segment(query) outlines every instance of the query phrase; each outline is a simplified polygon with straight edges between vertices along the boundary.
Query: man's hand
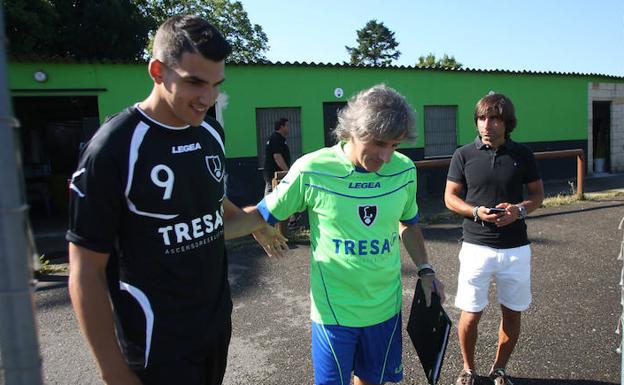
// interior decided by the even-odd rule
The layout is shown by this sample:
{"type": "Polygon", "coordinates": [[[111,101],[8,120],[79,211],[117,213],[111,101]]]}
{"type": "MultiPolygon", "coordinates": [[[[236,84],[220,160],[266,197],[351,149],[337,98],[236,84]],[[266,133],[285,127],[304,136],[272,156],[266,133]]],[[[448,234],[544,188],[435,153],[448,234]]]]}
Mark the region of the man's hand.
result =
{"type": "Polygon", "coordinates": [[[419,279],[421,280],[422,288],[424,293],[426,306],[429,307],[431,304],[431,300],[432,292],[436,292],[440,298],[441,305],[445,300],[444,285],[439,281],[435,278],[435,274],[422,275],[419,279]]]}
{"type": "MultiPolygon", "coordinates": [[[[478,218],[485,222],[488,222],[496,224],[499,218],[500,218],[506,213],[495,212],[497,213],[489,213],[489,209],[488,208],[484,206],[480,206],[477,211],[478,218]]],[[[497,205],[496,208],[499,208],[499,205],[497,205]]]]}
{"type": "Polygon", "coordinates": [[[262,247],[269,257],[284,257],[284,251],[288,250],[287,240],[275,227],[265,224],[262,228],[252,233],[252,234],[256,240],[262,247]]]}
{"type": "Polygon", "coordinates": [[[496,205],[497,208],[504,208],[506,211],[498,216],[494,222],[497,227],[501,227],[506,226],[514,222],[520,218],[520,211],[518,206],[506,202],[496,205]]]}

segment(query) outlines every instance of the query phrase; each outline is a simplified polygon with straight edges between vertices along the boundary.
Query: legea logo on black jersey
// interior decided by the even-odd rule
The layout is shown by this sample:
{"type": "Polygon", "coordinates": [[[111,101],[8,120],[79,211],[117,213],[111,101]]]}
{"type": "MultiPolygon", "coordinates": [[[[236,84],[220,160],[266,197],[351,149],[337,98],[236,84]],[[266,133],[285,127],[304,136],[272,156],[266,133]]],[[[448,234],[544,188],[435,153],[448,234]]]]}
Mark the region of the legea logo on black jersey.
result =
{"type": "Polygon", "coordinates": [[[174,154],[178,153],[182,153],[194,151],[201,149],[201,146],[199,142],[191,144],[176,146],[172,146],[172,153],[174,154]]]}
{"type": "Polygon", "coordinates": [[[207,167],[209,172],[214,179],[218,182],[222,180],[224,172],[222,167],[221,160],[218,156],[206,156],[205,158],[207,167]]]}
{"type": "Polygon", "coordinates": [[[358,213],[360,218],[362,222],[365,226],[370,227],[374,222],[376,218],[377,214],[377,205],[362,205],[358,207],[358,213]]]}

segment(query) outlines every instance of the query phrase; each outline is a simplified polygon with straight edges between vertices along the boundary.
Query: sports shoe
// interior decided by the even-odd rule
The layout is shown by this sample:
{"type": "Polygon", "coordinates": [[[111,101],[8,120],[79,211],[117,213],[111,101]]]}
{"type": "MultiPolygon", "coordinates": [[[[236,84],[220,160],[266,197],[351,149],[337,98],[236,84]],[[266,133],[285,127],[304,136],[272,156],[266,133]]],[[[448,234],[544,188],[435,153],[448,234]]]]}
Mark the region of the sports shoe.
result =
{"type": "Polygon", "coordinates": [[[510,379],[510,377],[506,374],[505,369],[501,368],[496,368],[498,369],[495,369],[489,374],[489,378],[493,381],[494,385],[513,385],[513,383],[510,379]]]}
{"type": "Polygon", "coordinates": [[[464,369],[458,377],[456,381],[456,385],[474,385],[476,377],[477,377],[475,372],[473,371],[468,370],[464,369]]]}

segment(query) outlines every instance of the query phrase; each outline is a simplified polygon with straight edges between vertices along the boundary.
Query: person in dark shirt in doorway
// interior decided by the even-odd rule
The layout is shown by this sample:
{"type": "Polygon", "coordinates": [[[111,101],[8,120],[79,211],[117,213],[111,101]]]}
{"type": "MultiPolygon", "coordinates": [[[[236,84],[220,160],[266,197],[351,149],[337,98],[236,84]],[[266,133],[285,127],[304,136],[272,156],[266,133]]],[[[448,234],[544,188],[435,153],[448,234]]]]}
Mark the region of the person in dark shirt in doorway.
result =
{"type": "MultiPolygon", "coordinates": [[[[289,119],[282,117],[274,123],[275,130],[266,143],[265,152],[265,164],[264,168],[265,188],[265,196],[273,191],[272,182],[275,172],[280,171],[289,171],[291,163],[290,151],[286,139],[289,133],[290,128],[289,119]]],[[[288,228],[293,231],[297,229],[301,214],[296,214],[289,217],[288,222],[288,228]]]]}
{"type": "Polygon", "coordinates": [[[497,291],[502,313],[497,352],[488,376],[497,385],[512,385],[504,369],[518,340],[521,328],[521,312],[528,308],[532,300],[530,285],[530,265],[531,255],[525,219],[528,214],[539,207],[544,197],[543,187],[533,154],[529,148],[511,140],[510,135],[517,123],[514,106],[509,98],[501,94],[493,93],[482,98],[475,107],[474,120],[479,135],[473,142],[465,145],[454,152],[449,170],[444,197],[446,205],[449,209],[463,216],[463,243],[459,255],[460,267],[455,305],[462,310],[458,327],[459,341],[465,367],[457,379],[456,385],[473,385],[476,378],[475,357],[478,324],[488,299],[488,290],[492,277],[496,280],[497,291]],[[523,197],[523,186],[527,186],[528,198],[523,197]]]}
{"type": "Polygon", "coordinates": [[[274,177],[274,173],[278,171],[288,171],[291,163],[290,152],[286,141],[289,131],[289,120],[285,118],[281,118],[275,122],[275,130],[266,143],[265,152],[264,172],[265,186],[265,196],[272,191],[272,180],[274,177]]]}

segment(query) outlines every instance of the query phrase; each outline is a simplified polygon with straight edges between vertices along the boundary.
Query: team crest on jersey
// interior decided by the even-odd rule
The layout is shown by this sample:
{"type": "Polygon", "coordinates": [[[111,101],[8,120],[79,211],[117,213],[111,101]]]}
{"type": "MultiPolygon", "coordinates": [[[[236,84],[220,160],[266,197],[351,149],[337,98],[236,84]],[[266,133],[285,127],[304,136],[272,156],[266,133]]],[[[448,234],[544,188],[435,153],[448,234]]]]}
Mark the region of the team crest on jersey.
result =
{"type": "Polygon", "coordinates": [[[365,226],[370,227],[375,221],[377,214],[377,205],[359,205],[358,208],[358,213],[360,218],[362,222],[365,226]]]}
{"type": "Polygon", "coordinates": [[[206,156],[205,158],[207,167],[209,172],[214,179],[218,182],[222,180],[224,172],[222,166],[221,159],[217,156],[206,156]]]}

